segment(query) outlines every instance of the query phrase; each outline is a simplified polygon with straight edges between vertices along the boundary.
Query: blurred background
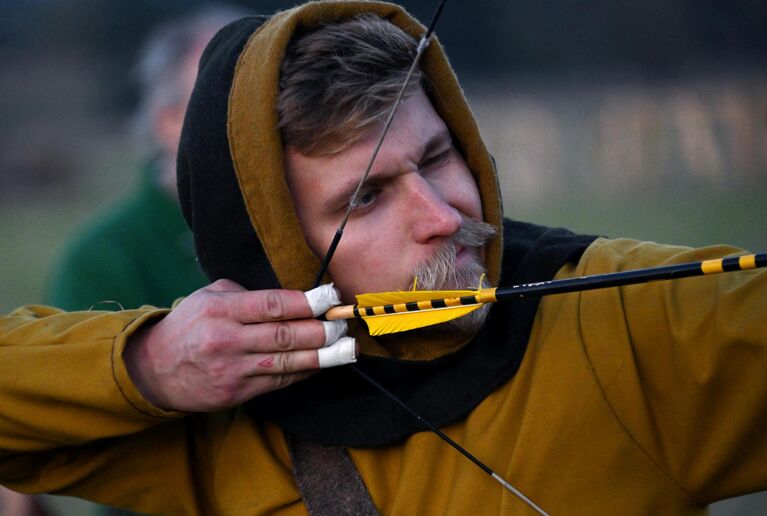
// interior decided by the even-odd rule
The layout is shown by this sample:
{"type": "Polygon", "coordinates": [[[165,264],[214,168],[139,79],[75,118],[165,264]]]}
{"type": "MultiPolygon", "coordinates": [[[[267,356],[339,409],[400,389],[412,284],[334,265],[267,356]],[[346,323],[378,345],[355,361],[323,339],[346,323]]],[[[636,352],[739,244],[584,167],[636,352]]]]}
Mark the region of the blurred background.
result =
{"type": "MultiPolygon", "coordinates": [[[[550,0],[487,0],[480,2],[449,2],[437,31],[460,77],[500,171],[507,216],[606,236],[623,236],[696,246],[727,242],[756,251],[767,251],[767,5],[763,0],[622,0],[600,1],[550,0]]],[[[103,0],[0,0],[0,291],[0,313],[43,300],[53,264],[83,223],[136,185],[142,144],[133,131],[138,89],[132,70],[141,44],[155,25],[205,4],[195,0],[134,0],[128,3],[103,0]]],[[[718,504],[715,514],[763,514],[767,509],[765,496],[718,504]]],[[[263,14],[288,7],[296,2],[252,0],[228,2],[263,14]]],[[[436,2],[400,2],[426,22],[436,2]]],[[[56,514],[81,514],[81,509],[55,501],[56,514]]]]}

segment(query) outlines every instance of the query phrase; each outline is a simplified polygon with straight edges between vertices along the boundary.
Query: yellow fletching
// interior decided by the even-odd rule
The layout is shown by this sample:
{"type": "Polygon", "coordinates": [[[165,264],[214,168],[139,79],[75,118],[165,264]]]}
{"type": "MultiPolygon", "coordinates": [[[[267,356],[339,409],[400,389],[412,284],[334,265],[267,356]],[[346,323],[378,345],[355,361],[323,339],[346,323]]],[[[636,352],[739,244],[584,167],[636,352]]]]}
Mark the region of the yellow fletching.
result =
{"type": "MultiPolygon", "coordinates": [[[[368,316],[363,316],[371,335],[376,336],[405,331],[429,326],[452,320],[467,314],[482,306],[481,304],[453,307],[441,308],[391,314],[368,316]]],[[[391,300],[386,304],[392,304],[391,300]]]]}
{"type": "Polygon", "coordinates": [[[358,309],[363,320],[367,323],[370,334],[374,336],[400,332],[429,326],[449,321],[467,314],[477,309],[486,301],[494,301],[494,289],[479,290],[402,291],[361,294],[356,296],[358,309]],[[462,305],[459,298],[473,297],[485,295],[481,303],[462,305]],[[432,302],[438,300],[443,301],[444,307],[433,307],[432,302]],[[416,303],[419,310],[413,310],[407,307],[406,303],[416,303]],[[374,313],[374,315],[364,315],[365,309],[374,313]]]}
{"type": "Polygon", "coordinates": [[[402,291],[361,294],[356,296],[358,307],[365,307],[421,301],[438,299],[453,298],[476,295],[478,291],[466,290],[455,290],[425,291],[402,291]]]}

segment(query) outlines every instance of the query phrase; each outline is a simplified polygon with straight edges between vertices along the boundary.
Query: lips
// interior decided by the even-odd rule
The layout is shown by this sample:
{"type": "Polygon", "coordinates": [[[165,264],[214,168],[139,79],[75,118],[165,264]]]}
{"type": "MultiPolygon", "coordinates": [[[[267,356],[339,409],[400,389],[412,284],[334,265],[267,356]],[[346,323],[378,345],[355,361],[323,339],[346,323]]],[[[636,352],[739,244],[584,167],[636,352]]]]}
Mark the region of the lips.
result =
{"type": "Polygon", "coordinates": [[[465,263],[471,257],[472,253],[470,248],[465,247],[461,245],[456,245],[455,250],[455,263],[456,267],[459,267],[465,263]]]}

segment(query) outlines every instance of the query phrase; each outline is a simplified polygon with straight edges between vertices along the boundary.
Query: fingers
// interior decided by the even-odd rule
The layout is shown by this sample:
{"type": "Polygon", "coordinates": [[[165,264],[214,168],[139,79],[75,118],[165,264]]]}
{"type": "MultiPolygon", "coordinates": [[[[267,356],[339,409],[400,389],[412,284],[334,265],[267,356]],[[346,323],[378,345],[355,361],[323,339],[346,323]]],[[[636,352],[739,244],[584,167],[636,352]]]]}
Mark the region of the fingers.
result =
{"type": "Polygon", "coordinates": [[[289,352],[258,354],[252,356],[249,362],[247,375],[253,377],[264,375],[287,375],[296,373],[313,371],[319,369],[338,366],[356,362],[357,349],[355,339],[348,337],[343,337],[331,345],[315,350],[298,350],[289,352]]]}
{"type": "Polygon", "coordinates": [[[163,319],[132,339],[124,354],[131,377],[146,398],[160,408],[185,411],[209,411],[230,407],[256,396],[281,388],[315,373],[322,367],[329,367],[356,360],[356,349],[352,339],[343,338],[346,332],[346,321],[320,321],[312,318],[339,303],[339,295],[330,284],[308,292],[280,290],[248,291],[234,281],[220,280],[191,294],[163,319]]]}
{"type": "Polygon", "coordinates": [[[330,283],[307,292],[284,290],[238,291],[229,285],[223,285],[219,288],[231,288],[231,290],[218,290],[228,293],[226,301],[234,318],[242,323],[252,323],[313,318],[327,311],[330,307],[340,304],[340,296],[330,283]]]}
{"type": "Polygon", "coordinates": [[[347,326],[345,321],[320,321],[311,319],[296,321],[284,321],[258,324],[242,325],[238,336],[241,341],[247,343],[246,348],[249,353],[256,353],[285,352],[294,350],[309,349],[316,349],[333,343],[346,333],[347,326]]]}
{"type": "Polygon", "coordinates": [[[247,375],[253,377],[263,375],[281,375],[313,371],[319,369],[319,365],[318,354],[316,350],[297,350],[291,352],[254,355],[249,362],[249,370],[247,375]]]}
{"type": "Polygon", "coordinates": [[[355,339],[348,337],[343,337],[333,344],[329,346],[321,348],[317,353],[319,366],[321,369],[343,365],[356,362],[356,352],[357,352],[355,339]]]}
{"type": "Polygon", "coordinates": [[[307,301],[312,311],[314,318],[326,312],[328,309],[341,303],[339,292],[333,287],[333,283],[322,285],[305,293],[306,294],[307,301]]]}
{"type": "Polygon", "coordinates": [[[334,321],[306,320],[248,325],[244,327],[251,335],[242,337],[250,342],[249,350],[252,355],[248,374],[282,374],[321,368],[325,368],[355,362],[357,349],[355,339],[344,336],[348,327],[344,320],[334,321]]]}
{"type": "Polygon", "coordinates": [[[284,388],[291,384],[307,378],[317,373],[318,369],[337,366],[356,362],[357,347],[353,338],[343,337],[334,343],[318,350],[300,350],[286,353],[266,354],[260,354],[252,356],[250,373],[244,377],[249,379],[239,391],[239,395],[229,401],[230,405],[242,402],[264,393],[284,388]]]}
{"type": "Polygon", "coordinates": [[[279,290],[263,290],[259,291],[245,291],[237,293],[230,293],[227,297],[226,302],[229,307],[229,311],[235,320],[243,324],[300,319],[308,319],[313,317],[312,311],[308,304],[305,294],[301,291],[279,290]]]}
{"type": "Polygon", "coordinates": [[[325,337],[324,346],[327,346],[337,341],[346,334],[347,329],[347,324],[345,320],[337,320],[333,321],[322,321],[325,337]]]}

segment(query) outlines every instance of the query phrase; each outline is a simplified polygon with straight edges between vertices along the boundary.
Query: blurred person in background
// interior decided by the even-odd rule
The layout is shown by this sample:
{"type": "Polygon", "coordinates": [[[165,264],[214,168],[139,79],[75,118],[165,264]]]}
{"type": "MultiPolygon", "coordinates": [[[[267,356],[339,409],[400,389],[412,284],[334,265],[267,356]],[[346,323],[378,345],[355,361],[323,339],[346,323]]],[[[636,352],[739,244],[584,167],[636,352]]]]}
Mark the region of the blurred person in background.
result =
{"type": "Polygon", "coordinates": [[[208,7],[161,24],[153,30],[140,54],[136,74],[141,90],[141,103],[135,119],[138,132],[147,155],[136,190],[107,212],[95,217],[70,244],[55,269],[50,285],[47,302],[55,306],[71,310],[84,310],[97,305],[101,308],[133,308],[144,305],[169,306],[179,297],[188,294],[208,283],[195,258],[191,234],[179,210],[176,188],[176,154],[186,106],[194,84],[199,59],[206,44],[221,27],[247,13],[236,8],[218,6],[208,7]]]}
{"type": "MultiPolygon", "coordinates": [[[[134,119],[142,150],[148,155],[141,172],[137,188],[118,204],[89,222],[78,237],[73,240],[55,269],[48,295],[48,303],[65,309],[80,310],[98,305],[102,309],[147,305],[170,306],[176,298],[186,295],[208,283],[197,263],[191,234],[180,212],[176,188],[176,156],[185,110],[195,81],[199,59],[206,44],[221,27],[247,13],[243,10],[226,6],[210,6],[160,24],[152,31],[139,55],[135,73],[141,92],[140,105],[134,119]]],[[[14,501],[14,516],[30,516],[44,514],[39,500],[7,491],[8,502],[14,501]]],[[[103,507],[96,511],[103,515],[133,514],[119,509],[103,507]]]]}

